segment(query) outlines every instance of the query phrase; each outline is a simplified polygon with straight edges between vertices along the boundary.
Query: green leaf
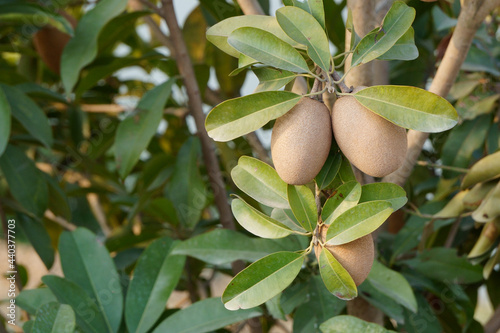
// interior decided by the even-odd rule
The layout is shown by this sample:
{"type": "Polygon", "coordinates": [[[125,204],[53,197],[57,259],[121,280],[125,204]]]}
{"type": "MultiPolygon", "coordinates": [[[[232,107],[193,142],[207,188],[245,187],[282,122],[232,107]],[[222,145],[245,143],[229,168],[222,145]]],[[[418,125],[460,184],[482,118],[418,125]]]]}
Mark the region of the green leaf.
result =
{"type": "Polygon", "coordinates": [[[215,331],[229,325],[262,315],[262,310],[258,308],[246,309],[248,310],[231,311],[227,310],[223,305],[219,297],[215,298],[209,298],[195,303],[190,306],[175,313],[163,321],[152,333],[174,332],[179,333],[202,333],[215,331]]]}
{"type": "Polygon", "coordinates": [[[48,118],[40,107],[30,98],[26,95],[18,88],[10,86],[0,83],[0,87],[9,103],[12,116],[17,119],[32,136],[47,147],[51,147],[53,143],[52,132],[50,127],[48,118]]]}
{"type": "Polygon", "coordinates": [[[115,158],[120,177],[125,178],[130,172],[139,159],[141,154],[147,147],[151,139],[155,134],[163,115],[164,106],[170,95],[171,88],[175,80],[171,79],[164,83],[147,92],[143,97],[139,103],[136,110],[120,123],[117,129],[115,141],[115,158]]]}
{"type": "Polygon", "coordinates": [[[18,221],[21,228],[35,250],[42,260],[42,261],[47,269],[51,268],[54,262],[55,255],[55,251],[52,246],[52,242],[48,232],[44,225],[41,221],[37,221],[28,216],[24,214],[18,213],[18,221]]]}
{"type": "Polygon", "coordinates": [[[461,188],[466,188],[481,182],[483,182],[494,179],[500,177],[500,151],[493,154],[487,156],[483,158],[473,165],[469,171],[465,176],[462,182],[461,188]]]}
{"type": "Polygon", "coordinates": [[[314,195],[310,189],[306,186],[302,185],[298,186],[288,184],[287,193],[287,197],[292,211],[297,220],[304,229],[311,232],[314,230],[318,221],[318,215],[314,195]]]}
{"type": "Polygon", "coordinates": [[[97,306],[92,299],[80,286],[73,282],[61,277],[50,275],[46,275],[42,277],[42,281],[49,287],[60,303],[70,305],[73,309],[75,313],[77,326],[85,332],[98,333],[113,332],[108,325],[103,313],[97,306]]]}
{"type": "Polygon", "coordinates": [[[207,197],[206,187],[200,172],[198,165],[198,160],[201,153],[200,142],[197,138],[191,137],[182,146],[178,154],[174,171],[166,188],[166,192],[168,197],[172,202],[177,210],[177,215],[184,226],[188,228],[192,228],[197,224],[200,219],[202,211],[206,205],[207,197]]]}
{"type": "Polygon", "coordinates": [[[321,25],[324,30],[325,26],[325,14],[323,4],[323,0],[289,0],[284,2],[286,6],[294,6],[302,9],[312,15],[321,25]]]}
{"type": "Polygon", "coordinates": [[[299,223],[295,217],[291,209],[282,209],[274,208],[271,214],[271,218],[272,218],[280,222],[288,227],[293,230],[300,232],[305,233],[306,231],[299,223]]]}
{"type": "Polygon", "coordinates": [[[61,59],[61,77],[66,93],[69,94],[73,89],[78,80],[79,74],[81,70],[95,59],[98,49],[98,37],[101,30],[109,21],[120,14],[126,8],[127,0],[103,0],[98,2],[96,6],[84,14],[76,27],[74,37],[68,43],[64,49],[61,59]]]}
{"type": "Polygon", "coordinates": [[[464,190],[459,192],[438,212],[434,216],[438,218],[450,218],[457,217],[465,211],[464,200],[463,200],[468,192],[468,191],[464,190]]]}
{"type": "Polygon", "coordinates": [[[214,25],[207,30],[206,36],[209,41],[226,53],[234,57],[238,58],[240,53],[227,43],[229,35],[236,29],[244,27],[252,27],[264,30],[274,35],[294,47],[299,47],[299,45],[285,34],[278,24],[275,17],[258,15],[246,15],[242,16],[237,16],[226,19],[214,25]]]}
{"type": "Polygon", "coordinates": [[[0,166],[7,182],[12,196],[28,211],[40,217],[43,215],[48,205],[48,190],[46,181],[41,171],[36,166],[33,160],[27,157],[21,149],[12,145],[8,145],[4,153],[0,158],[0,166]]]}
{"type": "Polygon", "coordinates": [[[342,161],[342,155],[338,153],[333,155],[330,154],[327,159],[321,170],[315,178],[316,183],[321,190],[329,186],[333,181],[339,172],[342,161]]]}
{"type": "Polygon", "coordinates": [[[325,224],[329,225],[333,222],[342,214],[351,208],[355,207],[358,203],[362,194],[362,188],[360,184],[356,181],[351,181],[342,185],[336,189],[335,193],[332,197],[328,198],[323,207],[322,212],[322,219],[325,224]]]}
{"type": "Polygon", "coordinates": [[[233,214],[240,225],[248,231],[260,237],[267,238],[281,238],[289,235],[294,232],[290,228],[260,212],[241,199],[237,198],[232,201],[231,206],[233,214]]]}
{"type": "Polygon", "coordinates": [[[68,199],[65,193],[57,181],[47,174],[43,173],[44,178],[47,182],[48,187],[49,199],[48,207],[56,216],[60,216],[64,218],[69,221],[72,220],[71,215],[71,210],[68,199]]]}
{"type": "Polygon", "coordinates": [[[155,241],[148,246],[139,259],[135,268],[133,277],[128,288],[125,309],[125,316],[127,327],[130,332],[146,332],[151,328],[161,315],[164,310],[167,301],[171,293],[176,286],[183,271],[185,260],[184,256],[172,255],[172,251],[177,243],[168,237],[163,237],[155,241]]]}
{"type": "Polygon", "coordinates": [[[266,65],[289,71],[300,73],[308,73],[309,69],[306,62],[299,52],[290,45],[272,34],[266,31],[256,28],[248,27],[244,27],[236,30],[231,33],[228,39],[228,43],[238,51],[266,65]]]}
{"type": "Polygon", "coordinates": [[[432,133],[441,132],[449,129],[456,125],[458,118],[456,111],[450,103],[443,98],[437,95],[419,88],[403,86],[374,86],[362,90],[353,95],[357,101],[375,113],[399,126],[419,131],[432,133]]]}
{"type": "Polygon", "coordinates": [[[414,39],[414,30],[411,26],[402,37],[386,52],[382,55],[376,59],[383,60],[400,60],[407,61],[416,59],[419,55],[418,49],[415,44],[414,39]]]}
{"type": "Polygon", "coordinates": [[[372,268],[367,278],[370,283],[379,291],[385,294],[398,303],[402,305],[414,313],[417,312],[417,302],[415,296],[411,287],[407,280],[399,273],[388,268],[382,264],[375,260],[372,268]]]}
{"type": "Polygon", "coordinates": [[[117,332],[122,318],[123,298],[120,279],[113,262],[108,252],[103,243],[98,241],[95,235],[87,229],[82,228],[78,228],[72,232],[64,232],[61,236],[59,242],[59,250],[63,272],[67,279],[77,284],[94,300],[106,323],[106,331],[113,332],[117,332]]]}
{"type": "Polygon", "coordinates": [[[226,308],[230,310],[247,309],[261,304],[275,296],[287,287],[295,278],[298,274],[300,270],[305,257],[302,253],[286,252],[278,252],[265,257],[252,264],[235,276],[226,289],[223,294],[222,299],[226,308]]]}
{"type": "Polygon", "coordinates": [[[261,92],[225,101],[214,108],[207,116],[205,125],[209,136],[216,141],[229,141],[248,133],[255,131],[270,121],[283,115],[291,109],[303,97],[294,93],[285,91],[271,91],[269,92],[261,92]]]}
{"type": "Polygon", "coordinates": [[[415,9],[411,8],[401,1],[395,1],[385,17],[381,29],[376,29],[367,34],[359,43],[354,51],[351,66],[354,67],[361,64],[366,63],[381,56],[392,48],[396,43],[409,29],[415,17],[415,9]]]}
{"type": "Polygon", "coordinates": [[[394,211],[398,210],[405,205],[408,200],[406,196],[405,190],[401,187],[395,184],[391,183],[374,183],[370,184],[362,185],[362,190],[361,197],[359,203],[382,200],[390,202],[391,205],[394,211]]]}
{"type": "Polygon", "coordinates": [[[238,68],[234,69],[229,75],[230,76],[235,76],[249,68],[254,65],[259,63],[259,62],[243,54],[240,54],[238,58],[238,68]]]}
{"type": "Polygon", "coordinates": [[[18,0],[16,1],[0,3],[0,22],[26,26],[30,26],[30,30],[48,24],[65,33],[72,34],[73,30],[71,24],[62,16],[53,12],[49,9],[39,5],[18,0]]]}
{"type": "Polygon", "coordinates": [[[472,217],[475,221],[480,222],[487,222],[492,220],[500,215],[500,182],[498,182],[494,189],[490,191],[481,203],[479,207],[473,212],[472,217]]]}
{"type": "Polygon", "coordinates": [[[339,245],[347,243],[366,235],[374,231],[390,216],[393,211],[390,203],[386,201],[372,201],[370,202],[362,203],[348,210],[338,217],[333,224],[331,224],[327,232],[326,239],[328,245],[339,245]]]}
{"type": "Polygon", "coordinates": [[[11,108],[8,101],[3,89],[0,89],[0,157],[6,149],[9,139],[10,135],[11,123],[11,108]]]}
{"type": "Polygon", "coordinates": [[[276,17],[280,26],[287,35],[297,42],[306,46],[309,57],[321,68],[326,72],[329,72],[330,68],[330,61],[331,57],[329,49],[329,41],[323,28],[319,22],[311,15],[302,9],[295,7],[286,6],[281,8],[276,11],[276,17]]]}
{"type": "Polygon", "coordinates": [[[351,165],[347,158],[343,155],[341,166],[339,171],[339,175],[343,183],[351,182],[352,181],[356,181],[356,177],[355,176],[351,165]]]}
{"type": "Polygon", "coordinates": [[[404,308],[404,324],[400,326],[405,332],[412,333],[418,333],[422,332],[422,323],[425,323],[425,333],[439,333],[443,332],[443,328],[442,328],[433,308],[425,297],[419,293],[417,293],[416,296],[418,304],[418,310],[416,314],[404,308]]]}
{"type": "Polygon", "coordinates": [[[231,177],[238,188],[251,197],[266,206],[285,209],[290,207],[287,200],[287,184],[280,178],[275,170],[267,164],[257,159],[243,155],[238,161],[238,165],[231,170],[231,177]]]}
{"type": "Polygon", "coordinates": [[[354,333],[384,333],[395,332],[384,329],[385,328],[374,323],[370,323],[356,317],[347,315],[341,315],[332,318],[325,322],[320,325],[321,332],[326,333],[343,333],[347,332],[354,333]]]}
{"type": "Polygon", "coordinates": [[[177,245],[173,250],[173,254],[187,255],[214,265],[222,265],[230,263],[236,260],[244,260],[249,262],[253,262],[269,254],[283,250],[282,246],[271,240],[256,238],[252,238],[235,231],[224,229],[215,229],[215,230],[190,238],[177,245]]]}
{"type": "Polygon", "coordinates": [[[335,258],[330,251],[325,248],[321,252],[319,258],[319,265],[321,276],[328,290],[337,297],[344,300],[351,300],[357,296],[357,288],[351,276],[335,258]]]}
{"type": "Polygon", "coordinates": [[[397,321],[397,322],[401,322],[404,318],[404,308],[383,292],[378,290],[369,280],[365,280],[358,288],[358,292],[361,297],[373,306],[377,308],[383,312],[389,317],[397,321]]]}
{"type": "Polygon", "coordinates": [[[287,71],[270,68],[262,67],[264,68],[257,68],[253,70],[260,82],[258,86],[256,87],[255,92],[278,90],[293,80],[297,74],[287,71]]]}
{"type": "Polygon", "coordinates": [[[32,315],[35,315],[38,308],[47,303],[53,302],[57,300],[55,296],[49,288],[41,287],[43,288],[31,289],[24,289],[20,292],[16,298],[16,305],[17,305],[32,315]]]}
{"type": "Polygon", "coordinates": [[[73,333],[75,328],[75,314],[71,306],[64,304],[60,304],[56,302],[52,302],[45,304],[38,309],[32,331],[34,333],[73,333]]]}

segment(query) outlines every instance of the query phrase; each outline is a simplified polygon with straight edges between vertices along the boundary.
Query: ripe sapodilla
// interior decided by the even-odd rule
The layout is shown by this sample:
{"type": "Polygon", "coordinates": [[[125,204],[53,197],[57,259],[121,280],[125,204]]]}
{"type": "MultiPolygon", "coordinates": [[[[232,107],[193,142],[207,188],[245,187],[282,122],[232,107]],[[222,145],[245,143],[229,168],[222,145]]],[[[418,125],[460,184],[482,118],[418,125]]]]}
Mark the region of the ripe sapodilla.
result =
{"type": "MultiPolygon", "coordinates": [[[[383,177],[393,172],[402,166],[405,159],[407,148],[407,143],[406,130],[392,123],[369,110],[362,105],[352,96],[345,96],[338,99],[333,106],[332,115],[332,125],[335,138],[339,147],[348,160],[364,173],[376,177],[383,177]]],[[[354,89],[353,93],[360,91],[366,87],[361,86],[354,89]]]]}
{"type": "MultiPolygon", "coordinates": [[[[373,264],[374,258],[374,245],[372,235],[369,234],[353,241],[345,244],[335,246],[327,245],[322,249],[320,245],[315,245],[315,253],[319,262],[319,256],[322,250],[328,249],[336,259],[347,271],[351,276],[358,287],[368,276],[373,264]]],[[[321,237],[323,244],[325,241],[326,235],[329,225],[323,225],[321,232],[321,237]]]]}
{"type": "Polygon", "coordinates": [[[332,138],[331,119],[328,108],[323,103],[308,97],[303,97],[289,112],[277,119],[273,129],[271,140],[271,152],[275,168],[278,174],[286,183],[294,185],[303,185],[309,183],[320,171],[328,156],[331,145],[332,138]]]}

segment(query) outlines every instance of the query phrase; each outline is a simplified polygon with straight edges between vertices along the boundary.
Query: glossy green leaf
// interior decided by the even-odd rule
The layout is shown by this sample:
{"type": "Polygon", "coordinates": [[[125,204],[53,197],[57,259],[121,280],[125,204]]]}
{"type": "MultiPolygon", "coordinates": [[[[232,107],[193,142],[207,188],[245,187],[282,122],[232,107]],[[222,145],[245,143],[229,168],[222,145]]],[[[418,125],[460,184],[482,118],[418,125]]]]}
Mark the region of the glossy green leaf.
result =
{"type": "Polygon", "coordinates": [[[293,213],[291,209],[282,209],[274,208],[271,214],[271,218],[272,218],[280,222],[288,227],[293,230],[305,233],[306,231],[300,224],[297,220],[293,213]]]}
{"type": "Polygon", "coordinates": [[[269,217],[251,206],[241,199],[237,198],[232,201],[231,206],[233,214],[240,225],[248,231],[262,238],[281,238],[290,235],[293,231],[289,228],[281,223],[269,217]]]}
{"type": "Polygon", "coordinates": [[[125,318],[127,326],[130,332],[146,332],[151,328],[161,315],[164,310],[165,305],[171,293],[176,286],[183,271],[185,260],[185,256],[173,255],[172,251],[175,247],[177,243],[168,237],[163,237],[155,241],[148,246],[139,259],[135,268],[133,277],[128,288],[125,309],[125,318]]]}
{"type": "Polygon", "coordinates": [[[147,147],[150,141],[156,132],[163,115],[164,106],[170,95],[172,85],[176,81],[171,79],[149,91],[145,94],[139,103],[136,110],[123,121],[119,125],[116,133],[115,144],[115,158],[119,173],[122,178],[125,178],[130,172],[139,159],[141,154],[147,147]]]}
{"type": "Polygon", "coordinates": [[[381,56],[392,48],[396,43],[409,29],[415,17],[415,9],[411,8],[401,1],[395,1],[385,17],[381,28],[373,30],[362,39],[356,47],[353,54],[351,67],[354,67],[361,64],[366,63],[381,56]]]}
{"type": "Polygon", "coordinates": [[[351,165],[347,158],[343,155],[341,166],[339,170],[339,175],[343,183],[351,182],[352,181],[356,181],[356,177],[355,176],[351,165]]]}
{"type": "Polygon", "coordinates": [[[354,333],[384,333],[395,332],[384,329],[385,328],[374,323],[370,323],[356,317],[347,315],[341,315],[332,318],[325,322],[320,325],[320,329],[322,333],[343,333],[347,332],[354,333]]]}
{"type": "Polygon", "coordinates": [[[214,298],[209,298],[195,303],[186,308],[179,311],[170,316],[157,326],[153,333],[175,332],[178,333],[197,333],[212,332],[229,325],[262,315],[262,310],[257,308],[235,311],[227,310],[224,306],[219,297],[214,298]]]}
{"type": "Polygon", "coordinates": [[[351,208],[356,206],[358,203],[362,194],[362,187],[357,181],[351,181],[344,184],[337,188],[332,196],[328,198],[323,207],[321,215],[323,220],[325,224],[330,225],[338,217],[345,212],[351,208]]]}
{"type": "Polygon", "coordinates": [[[55,296],[49,288],[43,287],[42,288],[32,289],[24,289],[20,292],[16,298],[16,304],[21,308],[30,314],[35,315],[38,308],[45,304],[52,302],[57,301],[55,296]]]}
{"type": "Polygon", "coordinates": [[[206,35],[208,40],[224,52],[234,57],[239,57],[239,52],[229,45],[227,41],[230,34],[235,30],[242,27],[252,27],[264,30],[272,34],[291,45],[295,47],[299,46],[296,42],[288,37],[283,31],[278,24],[275,17],[258,15],[246,15],[242,16],[237,16],[226,19],[214,25],[208,29],[206,35]]]}
{"type": "Polygon", "coordinates": [[[357,296],[357,288],[351,276],[339,262],[335,258],[330,251],[323,249],[319,257],[319,267],[321,276],[325,285],[330,292],[337,297],[344,300],[351,300],[357,296]]]}
{"type": "Polygon", "coordinates": [[[48,190],[46,181],[41,171],[36,166],[33,160],[27,157],[21,149],[12,145],[8,145],[4,153],[0,158],[0,167],[7,182],[12,196],[28,211],[40,217],[43,215],[48,205],[48,190]]]}
{"type": "Polygon", "coordinates": [[[321,68],[326,72],[329,72],[331,55],[329,49],[329,42],[325,32],[321,25],[311,14],[297,7],[286,6],[281,8],[276,11],[276,17],[280,26],[287,35],[297,42],[307,47],[307,52],[310,58],[321,68]]]}
{"type": "Polygon", "coordinates": [[[231,170],[231,177],[238,188],[254,199],[263,204],[270,207],[289,209],[287,198],[287,184],[280,178],[275,170],[267,164],[257,159],[243,155],[238,161],[238,165],[231,170]]]}
{"type": "Polygon", "coordinates": [[[417,303],[415,296],[411,287],[407,280],[399,273],[388,268],[377,261],[375,261],[371,270],[367,278],[374,287],[395,301],[413,312],[417,312],[417,303]]]}
{"type": "Polygon", "coordinates": [[[293,80],[296,76],[296,74],[288,71],[274,69],[272,68],[257,68],[253,70],[255,74],[259,80],[259,84],[255,90],[255,92],[269,91],[274,90],[278,90],[293,80]]]}
{"type": "Polygon", "coordinates": [[[94,302],[94,300],[77,284],[67,279],[51,275],[46,275],[42,277],[42,281],[49,287],[60,303],[70,305],[73,309],[75,313],[76,321],[77,326],[85,332],[94,333],[109,333],[113,332],[109,326],[109,324],[105,318],[103,313],[94,302]]]}
{"type": "Polygon", "coordinates": [[[318,219],[318,215],[314,195],[308,187],[303,185],[299,186],[291,185],[288,184],[287,193],[287,197],[292,211],[295,217],[302,227],[308,231],[312,232],[316,226],[318,219]]]}
{"type": "Polygon", "coordinates": [[[9,139],[10,135],[11,123],[11,108],[3,90],[4,89],[0,89],[0,157],[6,149],[9,139]]]}
{"type": "Polygon", "coordinates": [[[323,4],[323,0],[285,0],[284,2],[286,6],[294,6],[303,9],[309,13],[320,23],[323,28],[325,28],[325,12],[323,4]]]}
{"type": "Polygon", "coordinates": [[[55,255],[55,251],[52,245],[52,241],[46,228],[41,221],[37,221],[30,217],[24,214],[18,213],[18,221],[19,225],[35,250],[40,257],[46,268],[49,269],[51,268],[54,262],[55,255]]]}
{"type": "Polygon", "coordinates": [[[242,27],[232,32],[228,39],[228,44],[240,52],[266,65],[285,70],[300,73],[308,73],[309,69],[306,62],[299,52],[290,45],[272,34],[266,31],[257,28],[247,27],[242,27]]]}
{"type": "Polygon", "coordinates": [[[403,86],[374,86],[362,90],[353,95],[357,101],[375,113],[399,126],[419,131],[432,133],[445,131],[455,126],[458,120],[457,112],[450,103],[443,98],[437,95],[419,88],[403,86]]]}
{"type": "Polygon", "coordinates": [[[403,207],[406,203],[408,201],[405,190],[401,187],[395,184],[391,183],[373,183],[371,184],[367,184],[362,186],[362,190],[361,197],[359,201],[361,203],[365,202],[381,200],[390,202],[394,211],[395,211],[403,207]]]}
{"type": "Polygon", "coordinates": [[[32,331],[34,333],[73,333],[75,328],[75,314],[71,306],[64,304],[60,304],[56,302],[52,302],[45,304],[38,309],[32,331]]]}
{"type": "Polygon", "coordinates": [[[416,59],[419,55],[418,49],[415,44],[414,37],[414,30],[411,26],[402,37],[386,52],[382,55],[376,59],[383,60],[402,60],[407,61],[416,59]]]}
{"type": "Polygon", "coordinates": [[[47,147],[51,147],[53,143],[52,132],[50,127],[48,118],[40,107],[30,98],[26,95],[18,88],[10,86],[0,83],[0,87],[9,103],[12,116],[20,122],[28,132],[32,136],[47,147]]]}
{"type": "Polygon", "coordinates": [[[483,182],[494,179],[500,177],[500,151],[493,154],[487,156],[483,158],[473,165],[462,181],[462,188],[466,188],[481,182],[483,182]]]}
{"type": "Polygon", "coordinates": [[[348,210],[338,217],[333,224],[331,224],[327,232],[326,239],[327,243],[331,245],[339,245],[347,243],[366,235],[374,231],[392,214],[393,210],[390,203],[386,201],[372,201],[360,204],[348,210]]]}
{"type": "Polygon", "coordinates": [[[265,257],[252,264],[235,276],[223,293],[222,300],[226,308],[230,310],[247,309],[257,306],[272,298],[286,288],[295,278],[298,274],[305,258],[302,253],[286,252],[278,252],[265,257]]]}
{"type": "Polygon", "coordinates": [[[64,232],[61,236],[59,242],[59,250],[63,272],[67,279],[79,285],[91,298],[96,300],[96,304],[104,319],[107,327],[106,331],[117,332],[122,318],[123,302],[123,298],[120,279],[113,262],[108,252],[103,243],[98,241],[95,235],[87,229],[81,228],[77,228],[74,232],[64,232]]]}
{"type": "Polygon", "coordinates": [[[277,242],[271,240],[248,237],[239,232],[225,229],[215,229],[215,230],[190,238],[177,245],[173,250],[173,254],[187,255],[214,265],[222,265],[230,263],[236,260],[243,260],[252,262],[272,253],[284,250],[277,242]]]}
{"type": "Polygon", "coordinates": [[[472,217],[475,221],[480,222],[487,222],[492,220],[500,215],[500,182],[498,182],[494,189],[489,192],[480,205],[477,209],[473,212],[472,217]]]}
{"type": "Polygon", "coordinates": [[[321,190],[329,186],[333,181],[339,172],[342,161],[342,155],[338,153],[333,155],[329,155],[325,163],[322,168],[318,174],[315,178],[316,183],[321,190]]]}
{"type": "Polygon", "coordinates": [[[225,101],[213,109],[207,116],[205,126],[210,137],[216,141],[229,141],[248,133],[255,131],[270,121],[283,115],[291,109],[300,100],[301,96],[291,92],[283,91],[270,91],[257,93],[225,101]]]}
{"type": "Polygon", "coordinates": [[[98,37],[101,30],[110,20],[117,16],[126,8],[127,0],[102,0],[93,8],[84,14],[76,27],[74,36],[68,43],[64,49],[61,59],[61,78],[67,94],[71,92],[78,80],[80,71],[87,65],[93,61],[97,55],[98,37]]]}

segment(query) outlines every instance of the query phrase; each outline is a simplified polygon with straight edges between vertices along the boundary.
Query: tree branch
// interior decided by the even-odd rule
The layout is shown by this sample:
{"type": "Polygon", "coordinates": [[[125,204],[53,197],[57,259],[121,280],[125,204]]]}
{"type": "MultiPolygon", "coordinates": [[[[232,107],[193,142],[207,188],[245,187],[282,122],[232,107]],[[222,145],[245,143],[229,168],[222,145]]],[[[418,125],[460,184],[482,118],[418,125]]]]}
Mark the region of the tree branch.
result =
{"type": "Polygon", "coordinates": [[[237,0],[238,3],[240,7],[245,15],[265,15],[264,11],[260,5],[257,0],[237,0]]]}
{"type": "MultiPolygon", "coordinates": [[[[429,91],[443,97],[447,96],[455,80],[466,57],[475,34],[477,30],[486,17],[488,13],[498,6],[500,6],[500,0],[471,0],[465,2],[459,15],[456,27],[442,61],[439,66],[429,91]]],[[[423,146],[430,134],[413,130],[409,130],[408,135],[408,148],[406,158],[402,166],[397,170],[383,179],[384,182],[392,182],[397,184],[403,186],[410,175],[417,160],[422,150],[423,146]]]]}
{"type": "Polygon", "coordinates": [[[484,329],[484,333],[497,333],[500,328],[500,306],[498,307],[497,307],[494,313],[488,322],[485,324],[484,329]]]}

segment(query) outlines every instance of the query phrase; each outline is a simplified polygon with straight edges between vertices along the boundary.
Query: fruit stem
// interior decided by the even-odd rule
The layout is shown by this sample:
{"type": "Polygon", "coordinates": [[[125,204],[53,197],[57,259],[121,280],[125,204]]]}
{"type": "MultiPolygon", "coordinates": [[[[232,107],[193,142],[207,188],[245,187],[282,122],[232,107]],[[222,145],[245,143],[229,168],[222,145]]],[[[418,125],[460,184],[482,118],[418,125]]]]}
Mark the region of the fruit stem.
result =
{"type": "Polygon", "coordinates": [[[348,93],[352,92],[352,87],[350,88],[343,82],[343,78],[337,73],[339,72],[334,71],[331,75],[333,79],[334,82],[336,82],[336,85],[341,89],[342,93],[348,93]]]}

